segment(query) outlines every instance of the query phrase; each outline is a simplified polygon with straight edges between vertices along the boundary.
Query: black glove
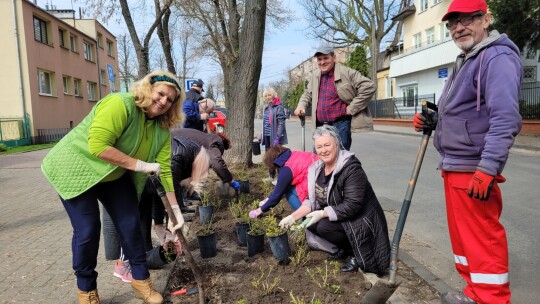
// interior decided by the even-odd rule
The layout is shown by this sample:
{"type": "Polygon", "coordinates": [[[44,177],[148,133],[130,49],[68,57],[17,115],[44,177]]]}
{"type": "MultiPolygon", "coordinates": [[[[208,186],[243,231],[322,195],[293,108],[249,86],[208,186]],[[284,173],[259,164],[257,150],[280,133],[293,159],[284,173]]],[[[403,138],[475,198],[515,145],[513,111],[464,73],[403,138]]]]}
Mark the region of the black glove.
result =
{"type": "Polygon", "coordinates": [[[428,110],[428,115],[427,117],[425,116],[421,113],[416,113],[413,120],[414,127],[417,132],[421,132],[427,130],[435,130],[437,125],[438,119],[438,112],[430,110],[428,110]]]}

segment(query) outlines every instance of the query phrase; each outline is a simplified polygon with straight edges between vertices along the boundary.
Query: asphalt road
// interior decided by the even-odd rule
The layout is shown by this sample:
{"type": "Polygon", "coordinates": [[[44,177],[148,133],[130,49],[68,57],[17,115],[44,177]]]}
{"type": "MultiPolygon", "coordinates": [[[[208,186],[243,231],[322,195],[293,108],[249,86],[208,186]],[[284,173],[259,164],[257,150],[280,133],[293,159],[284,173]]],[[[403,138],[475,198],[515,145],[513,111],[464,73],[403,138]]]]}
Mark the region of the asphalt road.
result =
{"type": "MultiPolygon", "coordinates": [[[[506,229],[509,243],[511,288],[513,293],[513,303],[536,303],[540,297],[540,279],[539,272],[540,245],[537,240],[540,229],[540,209],[538,205],[540,194],[540,185],[538,181],[540,174],[540,153],[521,150],[511,152],[504,172],[507,182],[501,185],[504,201],[503,213],[501,220],[506,229]]],[[[430,140],[414,195],[399,249],[406,252],[445,283],[456,289],[462,289],[464,282],[455,271],[447,227],[442,180],[439,173],[436,169],[439,157],[430,140]]],[[[352,150],[359,157],[381,203],[387,214],[391,236],[395,227],[420,142],[420,137],[416,136],[390,134],[379,132],[353,133],[352,150]]],[[[301,130],[299,121],[287,120],[287,129],[290,149],[301,149],[301,130]]],[[[312,149],[311,134],[313,130],[309,121],[306,125],[306,150],[312,149]]],[[[256,131],[261,123],[258,119],[256,125],[256,131]]]]}

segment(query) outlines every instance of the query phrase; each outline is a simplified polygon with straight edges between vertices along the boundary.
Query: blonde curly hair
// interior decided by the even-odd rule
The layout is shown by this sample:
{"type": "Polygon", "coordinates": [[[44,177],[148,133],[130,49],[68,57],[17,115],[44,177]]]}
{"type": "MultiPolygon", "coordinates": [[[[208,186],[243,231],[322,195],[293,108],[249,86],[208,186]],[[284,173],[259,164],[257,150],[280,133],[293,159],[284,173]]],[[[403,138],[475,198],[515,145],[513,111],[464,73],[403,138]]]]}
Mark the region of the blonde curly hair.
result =
{"type": "Polygon", "coordinates": [[[185,92],[180,88],[178,80],[172,73],[160,70],[157,70],[149,74],[148,74],[138,81],[132,86],[131,91],[134,97],[136,105],[144,112],[146,112],[146,108],[152,104],[152,88],[157,85],[162,84],[172,87],[176,90],[176,97],[173,103],[167,112],[155,118],[162,128],[170,129],[183,124],[185,117],[182,110],[183,101],[185,100],[185,92]]]}

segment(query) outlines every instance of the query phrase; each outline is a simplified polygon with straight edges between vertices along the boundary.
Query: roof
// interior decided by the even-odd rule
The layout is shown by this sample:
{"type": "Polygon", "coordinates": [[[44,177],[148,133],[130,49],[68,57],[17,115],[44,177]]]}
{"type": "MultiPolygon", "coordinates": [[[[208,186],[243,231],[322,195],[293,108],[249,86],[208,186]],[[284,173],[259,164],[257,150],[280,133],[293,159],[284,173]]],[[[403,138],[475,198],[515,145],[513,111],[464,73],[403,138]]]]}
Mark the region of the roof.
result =
{"type": "Polygon", "coordinates": [[[413,5],[408,6],[401,11],[395,16],[391,19],[394,21],[402,21],[407,17],[415,13],[416,12],[416,8],[414,4],[411,4],[413,5]]]}

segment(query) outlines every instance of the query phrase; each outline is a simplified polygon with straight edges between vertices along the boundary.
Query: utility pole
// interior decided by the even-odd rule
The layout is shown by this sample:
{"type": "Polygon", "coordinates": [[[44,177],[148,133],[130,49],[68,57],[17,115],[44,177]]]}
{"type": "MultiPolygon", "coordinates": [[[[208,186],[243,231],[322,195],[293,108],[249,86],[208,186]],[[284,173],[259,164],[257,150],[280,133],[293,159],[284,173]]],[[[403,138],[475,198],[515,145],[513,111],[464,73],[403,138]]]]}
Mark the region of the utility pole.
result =
{"type": "Polygon", "coordinates": [[[377,90],[377,65],[378,51],[376,45],[376,29],[377,25],[375,15],[375,4],[371,12],[371,58],[372,64],[371,71],[372,81],[374,82],[376,90],[377,90]]]}

